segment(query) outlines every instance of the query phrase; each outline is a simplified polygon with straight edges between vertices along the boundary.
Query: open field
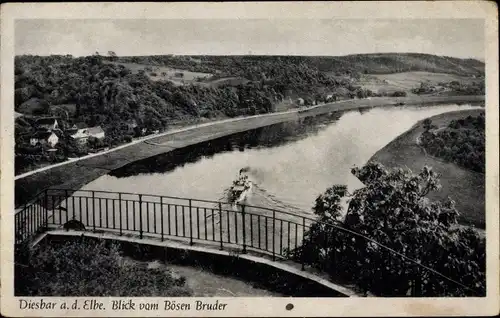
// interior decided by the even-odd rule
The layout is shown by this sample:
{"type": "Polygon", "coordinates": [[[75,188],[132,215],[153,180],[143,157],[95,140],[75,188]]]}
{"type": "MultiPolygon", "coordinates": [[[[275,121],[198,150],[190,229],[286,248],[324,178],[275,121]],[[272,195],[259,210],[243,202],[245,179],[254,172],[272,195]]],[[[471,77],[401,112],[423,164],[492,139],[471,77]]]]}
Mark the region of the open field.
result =
{"type": "Polygon", "coordinates": [[[189,84],[195,82],[197,78],[208,78],[212,76],[212,74],[205,73],[193,72],[186,70],[176,69],[164,66],[149,65],[145,64],[127,63],[118,63],[110,62],[117,65],[123,65],[133,73],[137,73],[141,70],[152,69],[144,72],[151,80],[158,81],[163,80],[167,80],[177,85],[189,84]],[[156,76],[150,74],[155,72],[156,76]],[[175,75],[182,73],[182,76],[175,75]]]}
{"type": "Polygon", "coordinates": [[[365,88],[379,93],[384,92],[391,93],[397,91],[410,91],[411,89],[419,87],[421,82],[426,82],[432,85],[436,85],[441,82],[448,83],[446,82],[457,81],[464,83],[469,84],[475,81],[480,81],[484,79],[468,77],[451,74],[423,72],[402,72],[404,73],[384,74],[366,74],[361,77],[359,84],[365,88]]]}
{"type": "MultiPolygon", "coordinates": [[[[441,175],[440,180],[442,187],[440,191],[429,194],[429,197],[434,200],[445,200],[449,197],[455,201],[457,209],[461,213],[460,222],[481,228],[485,228],[485,176],[484,174],[464,169],[453,163],[445,162],[439,159],[425,154],[423,150],[416,144],[416,139],[424,130],[422,126],[422,122],[418,122],[413,128],[401,135],[375,154],[370,160],[378,162],[389,168],[403,167],[407,167],[414,172],[420,171],[426,165],[431,167],[441,175]]],[[[469,115],[477,115],[485,110],[465,110],[463,111],[450,112],[431,117],[433,124],[439,127],[447,126],[450,121],[466,117],[469,115]]]]}
{"type": "Polygon", "coordinates": [[[397,103],[403,102],[407,104],[428,105],[434,105],[445,103],[484,102],[484,96],[457,96],[444,98],[433,97],[379,98],[356,100],[349,100],[317,106],[299,114],[297,110],[228,120],[213,123],[209,125],[196,126],[176,132],[169,132],[130,144],[123,147],[73,161],[63,163],[47,169],[29,173],[21,178],[16,178],[15,185],[15,200],[16,206],[21,205],[37,193],[48,187],[53,187],[73,189],[77,189],[112,170],[119,168],[129,163],[150,157],[179,148],[224,136],[240,132],[296,119],[305,116],[312,116],[335,111],[341,111],[375,107],[391,107],[397,103]]]}

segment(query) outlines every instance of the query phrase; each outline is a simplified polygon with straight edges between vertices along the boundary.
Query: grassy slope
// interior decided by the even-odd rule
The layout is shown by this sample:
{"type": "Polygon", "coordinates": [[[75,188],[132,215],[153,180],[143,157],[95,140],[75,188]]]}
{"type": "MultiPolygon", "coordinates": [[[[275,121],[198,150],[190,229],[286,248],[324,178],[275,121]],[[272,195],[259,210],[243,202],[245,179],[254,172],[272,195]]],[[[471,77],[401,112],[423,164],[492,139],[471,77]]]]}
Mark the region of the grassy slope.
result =
{"type": "Polygon", "coordinates": [[[120,63],[110,62],[113,64],[122,65],[131,70],[134,74],[149,67],[153,70],[151,71],[145,71],[145,73],[150,79],[154,81],[167,80],[179,85],[185,83],[187,84],[194,83],[197,77],[208,78],[212,76],[212,74],[196,72],[187,71],[164,66],[151,65],[147,64],[127,63],[120,63]],[[174,76],[179,72],[185,74],[182,78],[174,76]],[[151,75],[152,72],[156,72],[156,76],[151,75]],[[166,77],[162,75],[163,72],[166,73],[166,77]]]}
{"type": "Polygon", "coordinates": [[[363,75],[359,84],[363,86],[364,88],[369,89],[375,92],[384,91],[390,93],[399,90],[407,91],[419,87],[421,82],[427,82],[432,85],[436,85],[440,82],[446,82],[457,81],[469,84],[474,81],[480,81],[483,79],[479,79],[451,74],[438,73],[422,72],[408,72],[389,74],[373,74],[363,75]]]}
{"type": "MultiPolygon", "coordinates": [[[[435,200],[445,200],[448,196],[455,200],[458,211],[461,213],[460,219],[461,223],[474,225],[481,228],[485,228],[485,178],[484,174],[479,173],[464,169],[452,163],[445,162],[434,157],[426,155],[416,143],[416,139],[423,131],[422,122],[418,122],[413,128],[401,135],[375,154],[370,160],[379,162],[388,167],[407,167],[415,172],[420,170],[425,165],[430,166],[441,175],[440,180],[443,188],[438,192],[432,193],[428,196],[435,200]]],[[[447,126],[452,119],[459,119],[471,115],[477,115],[485,110],[466,110],[446,113],[431,117],[433,123],[439,127],[447,126]]]]}

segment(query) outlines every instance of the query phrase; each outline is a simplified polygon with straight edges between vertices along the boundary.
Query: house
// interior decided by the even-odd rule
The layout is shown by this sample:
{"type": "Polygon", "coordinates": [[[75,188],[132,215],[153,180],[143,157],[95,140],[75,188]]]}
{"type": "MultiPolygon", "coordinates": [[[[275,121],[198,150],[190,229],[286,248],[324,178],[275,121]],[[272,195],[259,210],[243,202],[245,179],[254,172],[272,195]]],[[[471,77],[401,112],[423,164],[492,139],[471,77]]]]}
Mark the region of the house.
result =
{"type": "Polygon", "coordinates": [[[102,139],[105,137],[105,133],[103,129],[99,126],[93,127],[89,127],[88,128],[86,124],[76,124],[71,128],[70,132],[70,136],[74,139],[78,141],[79,143],[84,144],[86,143],[89,137],[93,137],[98,139],[102,139]]]}
{"type": "Polygon", "coordinates": [[[47,144],[51,147],[53,147],[58,143],[59,139],[56,134],[50,131],[40,131],[36,133],[30,138],[30,143],[32,146],[36,146],[38,144],[47,144]]]}
{"type": "Polygon", "coordinates": [[[304,105],[304,99],[302,98],[298,98],[297,100],[297,104],[300,105],[304,105]]]}
{"type": "Polygon", "coordinates": [[[92,127],[87,130],[89,136],[95,138],[99,139],[103,139],[105,137],[105,133],[101,126],[95,126],[97,127],[92,127]]]}
{"type": "Polygon", "coordinates": [[[59,125],[56,117],[47,117],[45,118],[40,118],[35,121],[35,126],[36,126],[38,130],[52,131],[53,130],[59,129],[59,125]]]}

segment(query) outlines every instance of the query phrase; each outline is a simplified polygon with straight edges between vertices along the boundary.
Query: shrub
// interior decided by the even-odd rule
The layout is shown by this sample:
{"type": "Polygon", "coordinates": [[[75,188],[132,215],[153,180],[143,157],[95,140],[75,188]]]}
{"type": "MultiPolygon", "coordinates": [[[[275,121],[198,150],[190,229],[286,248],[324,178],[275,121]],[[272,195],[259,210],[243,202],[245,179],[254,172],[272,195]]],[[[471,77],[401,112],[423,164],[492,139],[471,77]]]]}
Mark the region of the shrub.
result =
{"type": "Polygon", "coordinates": [[[15,282],[15,294],[22,296],[110,296],[120,297],[129,296],[145,297],[186,296],[191,296],[191,290],[186,286],[184,277],[175,278],[170,271],[159,269],[149,269],[145,266],[132,265],[125,263],[117,246],[106,247],[103,241],[97,242],[82,238],[75,241],[68,241],[59,246],[38,246],[32,251],[28,247],[20,248],[16,251],[15,282]]]}

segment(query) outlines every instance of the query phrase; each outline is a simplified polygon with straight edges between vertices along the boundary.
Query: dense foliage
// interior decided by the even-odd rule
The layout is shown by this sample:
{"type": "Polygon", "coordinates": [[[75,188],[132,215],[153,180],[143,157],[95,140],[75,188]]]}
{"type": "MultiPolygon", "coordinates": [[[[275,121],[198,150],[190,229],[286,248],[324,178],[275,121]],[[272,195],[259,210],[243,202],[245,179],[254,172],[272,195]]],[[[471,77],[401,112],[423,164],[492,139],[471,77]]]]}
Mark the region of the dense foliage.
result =
{"type": "Polygon", "coordinates": [[[420,143],[426,150],[430,154],[454,163],[471,170],[484,173],[485,169],[485,117],[483,112],[478,116],[469,116],[465,118],[451,121],[447,128],[436,130],[432,129],[432,124],[426,125],[425,129],[420,139],[420,143]]]}
{"type": "Polygon", "coordinates": [[[51,245],[37,246],[33,251],[29,248],[21,249],[16,253],[15,279],[15,295],[20,296],[55,296],[80,297],[84,296],[131,297],[145,297],[190,296],[193,292],[186,286],[184,277],[176,278],[168,271],[160,269],[147,268],[146,264],[126,263],[115,245],[110,248],[106,247],[103,242],[96,242],[83,239],[66,242],[57,247],[51,245]]]}
{"type": "Polygon", "coordinates": [[[371,163],[361,168],[354,168],[353,173],[364,183],[364,187],[349,195],[346,186],[337,185],[330,188],[316,199],[314,211],[318,218],[305,235],[303,246],[291,251],[292,256],[312,266],[317,267],[327,272],[337,279],[342,278],[355,283],[364,290],[383,296],[408,296],[412,287],[415,295],[430,296],[444,296],[485,295],[485,242],[474,229],[458,227],[457,220],[457,213],[453,201],[445,202],[431,202],[426,195],[440,188],[436,173],[426,166],[417,174],[401,169],[389,171],[379,164],[371,163]],[[378,244],[384,245],[466,286],[465,288],[402,258],[378,244]],[[341,201],[346,198],[350,199],[345,218],[341,201]]]}

